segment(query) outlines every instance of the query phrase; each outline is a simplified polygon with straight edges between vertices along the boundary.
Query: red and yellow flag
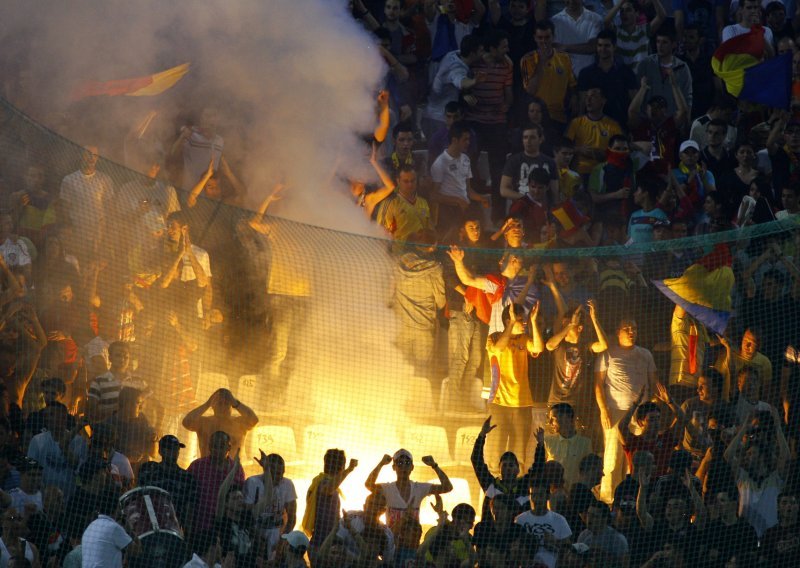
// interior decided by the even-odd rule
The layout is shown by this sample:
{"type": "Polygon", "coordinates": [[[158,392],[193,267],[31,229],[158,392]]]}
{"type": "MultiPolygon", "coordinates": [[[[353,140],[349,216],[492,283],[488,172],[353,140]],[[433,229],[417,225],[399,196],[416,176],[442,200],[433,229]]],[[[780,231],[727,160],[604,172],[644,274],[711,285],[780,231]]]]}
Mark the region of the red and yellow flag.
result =
{"type": "Polygon", "coordinates": [[[189,63],[185,63],[155,74],[142,77],[104,81],[87,81],[74,88],[71,94],[71,101],[77,101],[88,97],[101,96],[155,96],[169,89],[177,83],[189,70],[189,63]]]}

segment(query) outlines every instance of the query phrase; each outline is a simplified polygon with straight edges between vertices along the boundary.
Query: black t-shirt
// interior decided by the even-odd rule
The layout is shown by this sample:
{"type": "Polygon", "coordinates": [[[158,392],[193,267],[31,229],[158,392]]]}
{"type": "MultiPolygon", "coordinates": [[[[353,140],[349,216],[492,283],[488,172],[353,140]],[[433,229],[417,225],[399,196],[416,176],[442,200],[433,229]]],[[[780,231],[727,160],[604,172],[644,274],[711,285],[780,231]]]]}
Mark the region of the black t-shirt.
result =
{"type": "Polygon", "coordinates": [[[198,502],[198,488],[196,478],[178,466],[171,467],[159,462],[150,461],[142,464],[139,473],[139,486],[155,486],[169,492],[175,506],[177,516],[182,524],[186,523],[198,502]]]}
{"type": "Polygon", "coordinates": [[[789,528],[779,526],[775,526],[767,530],[762,539],[760,550],[762,556],[768,561],[767,566],[792,566],[796,564],[800,547],[800,527],[796,526],[789,528]]]}
{"type": "Polygon", "coordinates": [[[548,172],[551,180],[558,181],[558,170],[555,161],[551,158],[541,153],[534,158],[523,153],[514,154],[508,158],[505,164],[502,175],[512,178],[512,189],[524,194],[528,194],[528,181],[531,171],[541,168],[548,172]]]}
{"type": "Polygon", "coordinates": [[[724,567],[731,557],[736,556],[738,565],[751,565],[743,556],[757,552],[758,543],[757,536],[752,526],[745,519],[739,519],[736,523],[729,526],[719,521],[710,524],[699,535],[703,542],[704,553],[709,567],[724,567]]]}
{"type": "Polygon", "coordinates": [[[584,339],[586,334],[582,334],[579,343],[571,343],[564,339],[552,353],[553,361],[553,373],[548,403],[553,404],[564,402],[576,406],[584,406],[589,395],[589,386],[592,380],[589,370],[589,363],[591,359],[591,352],[589,340],[584,339]]]}

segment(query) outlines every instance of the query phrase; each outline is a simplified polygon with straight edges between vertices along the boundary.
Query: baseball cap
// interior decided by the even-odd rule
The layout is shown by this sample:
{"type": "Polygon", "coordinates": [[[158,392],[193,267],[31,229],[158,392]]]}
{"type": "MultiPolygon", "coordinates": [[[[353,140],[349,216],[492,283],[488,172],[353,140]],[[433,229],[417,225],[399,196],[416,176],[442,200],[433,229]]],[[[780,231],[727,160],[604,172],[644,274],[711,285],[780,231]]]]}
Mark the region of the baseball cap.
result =
{"type": "Polygon", "coordinates": [[[310,543],[308,538],[302,531],[296,530],[283,535],[282,534],[282,539],[286,540],[291,547],[296,549],[302,547],[308,548],[310,543]]]}
{"type": "Polygon", "coordinates": [[[404,457],[408,458],[409,460],[413,461],[413,457],[410,451],[409,451],[405,449],[398,449],[393,456],[393,461],[397,461],[399,458],[404,457]]]}
{"type": "Polygon", "coordinates": [[[697,142],[693,140],[687,140],[683,142],[682,142],[679,149],[680,152],[684,152],[687,148],[692,148],[699,152],[700,150],[699,146],[697,142]]]}
{"type": "Polygon", "coordinates": [[[164,435],[159,441],[159,446],[166,446],[170,445],[172,446],[176,446],[180,448],[185,448],[186,446],[185,444],[181,443],[177,437],[173,435],[164,435]]]}

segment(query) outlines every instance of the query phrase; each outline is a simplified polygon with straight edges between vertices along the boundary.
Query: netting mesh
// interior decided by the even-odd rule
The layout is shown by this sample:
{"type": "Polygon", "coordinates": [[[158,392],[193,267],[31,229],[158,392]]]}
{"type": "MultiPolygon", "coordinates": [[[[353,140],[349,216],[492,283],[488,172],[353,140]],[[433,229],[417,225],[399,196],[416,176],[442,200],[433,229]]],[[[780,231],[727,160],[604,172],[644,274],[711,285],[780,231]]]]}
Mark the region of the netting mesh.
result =
{"type": "MultiPolygon", "coordinates": [[[[716,503],[719,491],[734,501],[738,490],[722,454],[740,426],[754,419],[760,426],[737,432],[758,440],[745,459],[775,460],[758,481],[752,468],[738,483],[755,483],[760,495],[793,486],[782,422],[793,445],[796,435],[797,314],[797,222],[792,219],[675,240],[594,248],[509,248],[453,235],[450,245],[398,244],[255,214],[203,196],[192,206],[187,192],[100,158],[95,174],[78,172],[97,157],[49,131],[3,102],[0,158],[8,208],[20,199],[19,223],[3,216],[2,334],[9,426],[21,444],[2,455],[26,478],[42,466],[45,506],[59,487],[67,509],[26,532],[44,556],[59,558],[62,542],[80,538],[95,513],[109,512],[103,475],[128,492],[121,501],[126,525],[145,545],[139,561],[179,565],[189,557],[181,542],[207,534],[219,505],[225,520],[254,505],[254,522],[216,522],[222,538],[254,541],[241,566],[270,555],[282,534],[303,526],[318,551],[337,522],[340,509],[365,512],[337,526],[346,547],[375,547],[375,557],[413,559],[420,537],[415,511],[424,530],[438,523],[432,492],[440,492],[452,520],[418,553],[447,566],[473,559],[488,567],[512,540],[515,566],[561,559],[565,566],[583,551],[510,534],[486,521],[467,538],[473,510],[487,521],[489,496],[510,495],[494,501],[498,524],[521,512],[528,528],[548,524],[558,538],[588,529],[608,556],[593,554],[594,565],[621,565],[623,546],[602,528],[606,512],[594,499],[613,505],[616,527],[625,534],[632,565],[641,565],[667,542],[697,560],[715,538],[700,530],[713,506],[718,520],[727,504],[716,503]],[[230,466],[213,466],[228,450],[241,461],[244,494],[216,495],[230,466]],[[367,495],[382,483],[391,535],[362,520],[384,509],[367,495]],[[637,510],[638,483],[650,480],[650,511],[637,510]],[[196,481],[149,462],[176,459],[196,481]],[[413,459],[411,498],[390,483],[407,475],[413,459]],[[347,526],[360,522],[364,541],[350,542],[347,526]],[[266,462],[276,487],[261,477],[266,462]],[[54,400],[66,403],[71,416],[61,414],[54,400]],[[32,191],[38,181],[51,197],[32,191]]],[[[759,537],[777,518],[777,510],[740,502],[759,537]]],[[[37,506],[37,497],[15,489],[10,503],[28,516],[37,506]]],[[[748,529],[736,524],[745,563],[757,557],[748,529]]],[[[346,565],[331,548],[342,543],[327,540],[326,563],[346,565]]],[[[290,533],[290,546],[308,546],[298,533],[290,533]]],[[[3,533],[22,530],[4,517],[3,533]]]]}

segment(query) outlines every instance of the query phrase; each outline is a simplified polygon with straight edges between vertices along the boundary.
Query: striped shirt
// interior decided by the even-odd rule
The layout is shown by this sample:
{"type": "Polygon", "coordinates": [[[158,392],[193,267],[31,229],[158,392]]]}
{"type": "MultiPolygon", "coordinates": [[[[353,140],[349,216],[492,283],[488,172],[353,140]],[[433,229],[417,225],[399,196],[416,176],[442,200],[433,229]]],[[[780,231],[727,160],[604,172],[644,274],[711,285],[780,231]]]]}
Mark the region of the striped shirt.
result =
{"type": "Polygon", "coordinates": [[[626,31],[621,27],[616,28],[617,38],[616,54],[622,59],[623,63],[629,67],[635,72],[640,61],[646,58],[649,53],[649,45],[648,28],[647,24],[637,24],[631,33],[626,31]]]}
{"type": "Polygon", "coordinates": [[[476,106],[469,107],[466,119],[485,124],[501,124],[506,122],[506,116],[507,106],[505,98],[505,89],[511,89],[513,82],[513,63],[506,57],[502,62],[490,61],[488,62],[484,60],[472,66],[472,70],[475,74],[482,73],[486,75],[486,79],[478,83],[472,88],[471,93],[477,100],[476,106]]]}
{"type": "Polygon", "coordinates": [[[121,382],[109,372],[95,378],[90,384],[88,392],[88,397],[98,400],[98,410],[104,415],[108,415],[118,410],[118,404],[119,394],[122,387],[121,382]]]}

